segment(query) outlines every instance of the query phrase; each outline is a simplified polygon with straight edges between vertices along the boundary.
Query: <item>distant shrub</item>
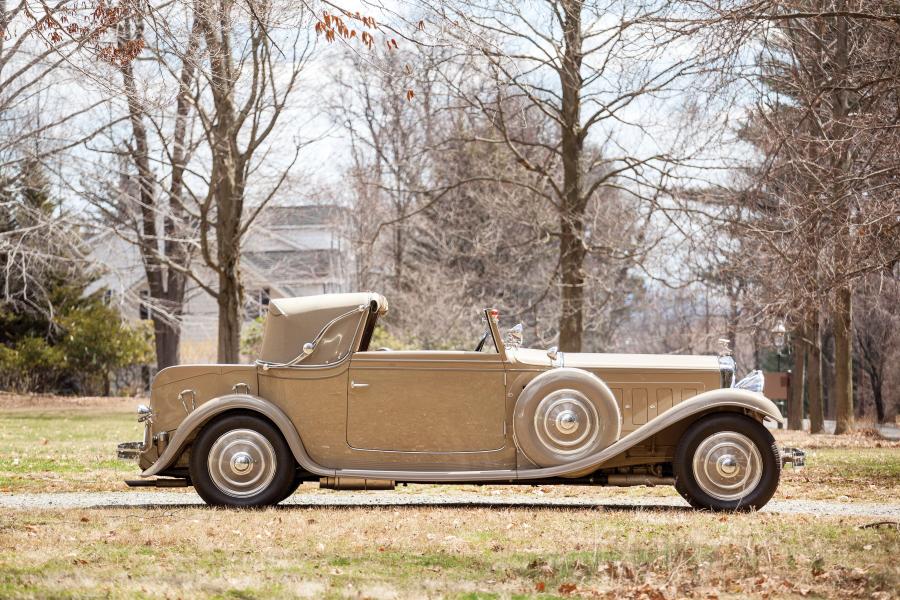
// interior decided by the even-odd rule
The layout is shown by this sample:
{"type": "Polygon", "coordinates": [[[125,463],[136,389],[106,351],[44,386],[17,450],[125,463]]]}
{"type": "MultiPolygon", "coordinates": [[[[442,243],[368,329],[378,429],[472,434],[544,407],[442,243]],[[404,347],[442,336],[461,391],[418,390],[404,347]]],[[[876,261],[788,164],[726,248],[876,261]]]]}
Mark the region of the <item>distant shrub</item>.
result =
{"type": "Polygon", "coordinates": [[[123,322],[117,311],[105,305],[98,299],[86,299],[80,304],[69,308],[60,316],[49,323],[48,336],[25,335],[0,346],[0,386],[20,392],[75,392],[85,394],[109,394],[109,377],[117,370],[152,361],[152,331],[146,326],[132,327],[123,322]]]}
{"type": "Polygon", "coordinates": [[[27,336],[18,340],[13,348],[0,345],[0,384],[5,388],[20,392],[55,390],[64,370],[64,359],[60,348],[49,345],[46,340],[37,337],[27,336]]]}
{"type": "Polygon", "coordinates": [[[263,315],[257,317],[251,322],[242,328],[240,346],[241,354],[252,361],[258,359],[261,351],[264,330],[265,316],[263,315]]]}

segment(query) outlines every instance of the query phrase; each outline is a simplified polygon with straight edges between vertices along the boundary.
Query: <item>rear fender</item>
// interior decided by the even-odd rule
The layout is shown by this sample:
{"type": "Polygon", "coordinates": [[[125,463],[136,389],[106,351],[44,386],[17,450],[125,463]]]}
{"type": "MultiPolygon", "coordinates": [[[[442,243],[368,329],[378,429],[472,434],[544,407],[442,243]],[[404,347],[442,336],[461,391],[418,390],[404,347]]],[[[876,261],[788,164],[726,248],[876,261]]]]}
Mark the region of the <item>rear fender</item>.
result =
{"type": "Polygon", "coordinates": [[[324,468],[314,463],[305,450],[299,435],[291,420],[279,407],[260,397],[248,394],[229,394],[205,402],[190,413],[178,426],[173,437],[162,454],[151,466],[141,473],[141,477],[150,477],[158,474],[175,463],[180,455],[201,428],[208,422],[217,416],[229,411],[240,410],[255,412],[268,419],[279,429],[300,466],[310,472],[318,475],[333,476],[334,470],[324,468]]]}

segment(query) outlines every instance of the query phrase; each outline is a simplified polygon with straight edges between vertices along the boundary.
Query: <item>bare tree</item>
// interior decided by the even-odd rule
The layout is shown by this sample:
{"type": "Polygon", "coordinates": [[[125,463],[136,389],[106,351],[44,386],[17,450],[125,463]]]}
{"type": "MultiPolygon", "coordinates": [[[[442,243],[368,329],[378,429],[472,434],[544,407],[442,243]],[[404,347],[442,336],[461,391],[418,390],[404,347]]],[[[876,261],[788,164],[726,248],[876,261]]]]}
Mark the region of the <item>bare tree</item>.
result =
{"type": "MultiPolygon", "coordinates": [[[[560,349],[574,351],[582,349],[585,324],[586,261],[591,254],[629,260],[633,264],[639,260],[647,229],[636,234],[637,247],[617,243],[613,236],[599,239],[587,219],[594,203],[602,204],[624,193],[639,197],[649,189],[657,189],[666,179],[675,161],[665,141],[653,138],[650,100],[696,75],[697,55],[667,53],[674,36],[645,20],[663,6],[622,2],[587,3],[577,0],[558,0],[539,5],[500,0],[460,2],[434,11],[450,33],[471,49],[469,60],[483,68],[485,80],[493,84],[481,90],[459,90],[469,105],[482,111],[494,126],[493,134],[477,141],[505,146],[521,169],[515,182],[554,208],[557,223],[551,234],[558,246],[559,326],[560,349]],[[556,131],[538,139],[517,137],[518,124],[547,118],[556,131]]],[[[650,220],[640,213],[636,223],[646,225],[650,220]]],[[[611,276],[621,278],[629,273],[626,268],[611,276]]]]}
{"type": "Polygon", "coordinates": [[[892,359],[898,349],[900,317],[896,309],[900,304],[900,286],[895,278],[885,277],[868,277],[859,288],[858,300],[855,304],[854,333],[855,348],[861,371],[865,375],[877,422],[881,423],[885,421],[887,409],[886,392],[886,382],[892,359]]]}
{"type": "Polygon", "coordinates": [[[102,210],[108,222],[122,234],[124,229],[131,234],[126,238],[136,244],[142,257],[152,306],[151,316],[154,326],[157,369],[179,364],[180,318],[183,310],[192,254],[192,221],[185,208],[186,187],[185,172],[197,142],[188,138],[192,103],[191,91],[194,86],[199,50],[199,37],[196,26],[189,27],[186,36],[173,35],[175,27],[169,26],[166,42],[180,42],[179,67],[167,59],[164,41],[155,35],[148,45],[145,33],[147,16],[135,5],[129,11],[121,16],[116,26],[119,54],[127,58],[114,61],[121,78],[121,91],[125,100],[132,138],[124,144],[124,153],[135,172],[135,199],[127,188],[123,193],[94,197],[94,204],[102,210]],[[129,49],[139,44],[152,57],[166,78],[176,81],[174,120],[170,131],[161,116],[148,108],[146,98],[140,89],[134,60],[127,56],[129,49]],[[155,160],[153,152],[155,146],[161,146],[160,158],[155,160]]]}
{"type": "Polygon", "coordinates": [[[890,3],[870,2],[863,7],[843,0],[810,2],[785,0],[780,2],[710,4],[706,26],[713,22],[758,48],[757,100],[742,136],[757,148],[759,161],[752,171],[755,193],[747,197],[754,218],[741,221],[746,234],[759,240],[762,253],[748,258],[747,268],[765,268],[770,282],[761,297],[762,310],[771,317],[779,315],[794,325],[795,352],[810,354],[809,395],[815,429],[821,428],[818,325],[821,311],[829,312],[834,342],[834,396],[838,434],[853,429],[852,288],[861,277],[888,269],[899,260],[896,244],[898,205],[887,198],[897,193],[897,116],[894,108],[900,87],[900,63],[897,59],[895,20],[887,19],[890,3]]]}
{"type": "Polygon", "coordinates": [[[219,2],[201,0],[196,3],[195,15],[209,66],[198,74],[205,84],[192,100],[200,118],[211,158],[207,192],[198,202],[199,252],[206,266],[215,272],[218,280],[216,287],[201,284],[217,301],[219,309],[218,360],[224,363],[238,362],[243,303],[243,291],[240,274],[240,251],[242,240],[258,214],[280,189],[299,153],[299,138],[274,143],[294,146],[290,152],[274,155],[270,138],[283,115],[308,58],[310,30],[307,11],[270,2],[253,0],[245,5],[233,1],[219,2]],[[261,168],[261,161],[277,158],[282,162],[268,190],[262,192],[249,212],[245,211],[251,176],[261,168]]]}

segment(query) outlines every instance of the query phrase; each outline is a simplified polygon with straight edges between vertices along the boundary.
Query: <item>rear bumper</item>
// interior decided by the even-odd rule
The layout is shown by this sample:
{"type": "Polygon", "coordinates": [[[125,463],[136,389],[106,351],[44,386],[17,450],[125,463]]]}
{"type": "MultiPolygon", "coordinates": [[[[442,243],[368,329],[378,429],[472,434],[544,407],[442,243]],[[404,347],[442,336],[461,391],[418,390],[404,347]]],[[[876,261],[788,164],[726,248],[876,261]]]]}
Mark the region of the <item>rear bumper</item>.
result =
{"type": "Polygon", "coordinates": [[[144,448],[144,442],[138,441],[133,442],[126,442],[118,444],[117,449],[117,458],[123,460],[131,460],[135,461],[139,460],[141,453],[147,448],[144,448]]]}
{"type": "Polygon", "coordinates": [[[138,422],[144,424],[144,437],[143,441],[137,442],[124,442],[117,445],[117,458],[125,460],[139,460],[141,454],[150,448],[152,441],[152,427],[153,415],[151,410],[143,404],[138,407],[138,422]]]}

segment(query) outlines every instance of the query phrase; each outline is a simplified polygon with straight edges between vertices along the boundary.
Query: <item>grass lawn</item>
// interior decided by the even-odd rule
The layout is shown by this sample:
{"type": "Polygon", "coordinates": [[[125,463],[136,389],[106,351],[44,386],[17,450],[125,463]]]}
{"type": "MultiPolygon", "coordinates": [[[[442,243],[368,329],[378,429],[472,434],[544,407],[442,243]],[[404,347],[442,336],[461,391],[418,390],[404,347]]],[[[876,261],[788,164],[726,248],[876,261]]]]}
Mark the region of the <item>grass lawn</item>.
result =
{"type": "MultiPolygon", "coordinates": [[[[900,533],[895,525],[867,527],[875,519],[772,514],[720,515],[670,509],[464,508],[419,506],[323,508],[293,506],[259,511],[215,510],[195,507],[52,510],[11,510],[0,514],[0,597],[200,597],[223,598],[290,597],[448,597],[453,598],[576,597],[671,598],[866,597],[897,598],[900,585],[900,533]]],[[[135,400],[83,400],[74,405],[59,401],[33,406],[0,396],[0,490],[7,492],[123,491],[122,478],[137,475],[136,466],[114,459],[116,442],[140,439],[141,429],[134,419],[135,400]]],[[[900,445],[862,436],[839,438],[779,433],[786,443],[808,447],[808,468],[786,471],[776,498],[900,503],[900,445]]],[[[549,496],[675,495],[671,488],[599,488],[544,486],[539,491],[549,496]]],[[[518,494],[534,488],[447,486],[448,493],[518,494]]],[[[398,493],[438,492],[430,486],[411,486],[398,493]]],[[[298,493],[317,491],[314,486],[302,486],[298,493]]]]}
{"type": "Polygon", "coordinates": [[[36,408],[15,406],[5,407],[0,403],[0,491],[13,492],[39,492],[116,490],[124,488],[123,479],[136,473],[137,466],[116,459],[116,446],[119,442],[142,439],[142,430],[134,417],[137,400],[123,399],[114,400],[99,400],[68,407],[54,403],[36,408]]]}
{"type": "Polygon", "coordinates": [[[289,507],[259,511],[233,511],[196,508],[17,511],[0,514],[0,597],[160,597],[259,598],[299,596],[385,598],[402,597],[499,598],[531,597],[672,598],[815,597],[892,598],[900,587],[900,534],[894,526],[861,528],[866,520],[765,514],[721,515],[675,510],[462,509],[417,507],[350,509],[289,507]]]}

